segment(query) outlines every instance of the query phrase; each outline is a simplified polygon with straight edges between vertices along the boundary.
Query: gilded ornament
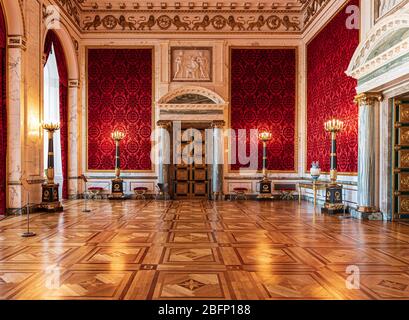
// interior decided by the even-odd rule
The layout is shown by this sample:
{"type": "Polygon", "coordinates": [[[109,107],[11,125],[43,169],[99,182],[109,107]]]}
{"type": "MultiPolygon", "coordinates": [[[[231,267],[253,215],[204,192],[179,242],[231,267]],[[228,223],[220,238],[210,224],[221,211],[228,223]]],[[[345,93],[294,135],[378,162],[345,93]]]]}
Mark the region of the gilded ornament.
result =
{"type": "Polygon", "coordinates": [[[405,199],[401,201],[401,206],[400,204],[401,210],[401,211],[405,212],[409,212],[409,199],[405,199]]]}
{"type": "Polygon", "coordinates": [[[409,128],[402,128],[400,131],[400,143],[403,144],[409,144],[409,128]]]}
{"type": "Polygon", "coordinates": [[[409,152],[407,151],[402,151],[400,155],[400,167],[409,167],[409,152]]]}
{"type": "Polygon", "coordinates": [[[409,176],[407,175],[402,175],[400,181],[400,189],[403,190],[409,190],[409,176]]]}

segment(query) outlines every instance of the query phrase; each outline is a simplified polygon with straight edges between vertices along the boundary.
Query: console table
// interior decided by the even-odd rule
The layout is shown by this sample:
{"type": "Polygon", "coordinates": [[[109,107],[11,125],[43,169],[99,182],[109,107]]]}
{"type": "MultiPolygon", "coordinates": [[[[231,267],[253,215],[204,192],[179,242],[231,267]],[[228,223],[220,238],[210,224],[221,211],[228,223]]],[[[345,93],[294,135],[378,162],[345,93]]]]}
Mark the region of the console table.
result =
{"type": "Polygon", "coordinates": [[[307,189],[311,189],[313,190],[314,202],[314,207],[316,206],[317,190],[321,190],[326,189],[327,184],[326,183],[318,182],[313,182],[311,183],[298,183],[299,199],[299,204],[301,204],[301,190],[302,188],[307,189]]]}

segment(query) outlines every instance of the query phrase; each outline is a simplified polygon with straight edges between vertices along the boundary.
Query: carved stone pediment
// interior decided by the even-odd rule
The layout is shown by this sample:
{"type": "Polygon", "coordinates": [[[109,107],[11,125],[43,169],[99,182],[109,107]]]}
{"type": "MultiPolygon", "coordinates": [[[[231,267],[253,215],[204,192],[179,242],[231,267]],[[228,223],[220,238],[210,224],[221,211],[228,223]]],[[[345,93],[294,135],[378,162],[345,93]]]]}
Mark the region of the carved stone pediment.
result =
{"type": "Polygon", "coordinates": [[[201,118],[214,120],[223,119],[224,108],[227,107],[227,103],[216,93],[206,88],[193,86],[186,86],[172,91],[167,94],[158,101],[157,105],[159,109],[161,119],[185,120],[188,119],[192,120],[201,118]]]}

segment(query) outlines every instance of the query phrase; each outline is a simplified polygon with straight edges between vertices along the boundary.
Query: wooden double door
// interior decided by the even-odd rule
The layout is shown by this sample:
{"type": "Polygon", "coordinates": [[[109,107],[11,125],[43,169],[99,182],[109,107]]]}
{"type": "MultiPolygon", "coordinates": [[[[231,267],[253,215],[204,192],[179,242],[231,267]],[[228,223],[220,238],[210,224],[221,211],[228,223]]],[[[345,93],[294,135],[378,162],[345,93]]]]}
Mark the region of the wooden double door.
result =
{"type": "Polygon", "coordinates": [[[207,198],[209,195],[209,175],[208,168],[205,157],[205,150],[206,146],[205,141],[206,137],[205,132],[205,128],[198,126],[193,127],[188,125],[182,125],[182,131],[180,136],[174,142],[174,152],[175,152],[172,178],[173,182],[174,198],[176,199],[207,198]]]}
{"type": "Polygon", "coordinates": [[[409,100],[397,100],[394,105],[393,116],[394,120],[393,137],[393,154],[392,158],[393,168],[393,182],[392,180],[393,188],[393,213],[395,219],[409,219],[409,100]]]}

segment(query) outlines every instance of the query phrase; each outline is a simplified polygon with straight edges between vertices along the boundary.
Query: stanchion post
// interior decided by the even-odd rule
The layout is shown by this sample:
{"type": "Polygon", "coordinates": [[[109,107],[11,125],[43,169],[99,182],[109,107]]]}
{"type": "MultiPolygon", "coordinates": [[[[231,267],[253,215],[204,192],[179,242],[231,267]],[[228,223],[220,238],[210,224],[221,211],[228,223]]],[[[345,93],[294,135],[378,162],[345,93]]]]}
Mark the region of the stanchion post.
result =
{"type": "Polygon", "coordinates": [[[36,236],[36,233],[30,231],[30,195],[29,184],[26,178],[21,178],[21,182],[23,187],[27,192],[27,204],[26,208],[27,212],[27,230],[20,236],[25,237],[31,237],[36,236]]]}
{"type": "Polygon", "coordinates": [[[84,198],[84,207],[82,211],[83,212],[91,212],[90,208],[89,210],[88,207],[88,202],[89,194],[87,190],[86,189],[86,184],[88,180],[87,179],[84,174],[79,177],[84,181],[85,189],[84,194],[83,192],[84,198]]]}

